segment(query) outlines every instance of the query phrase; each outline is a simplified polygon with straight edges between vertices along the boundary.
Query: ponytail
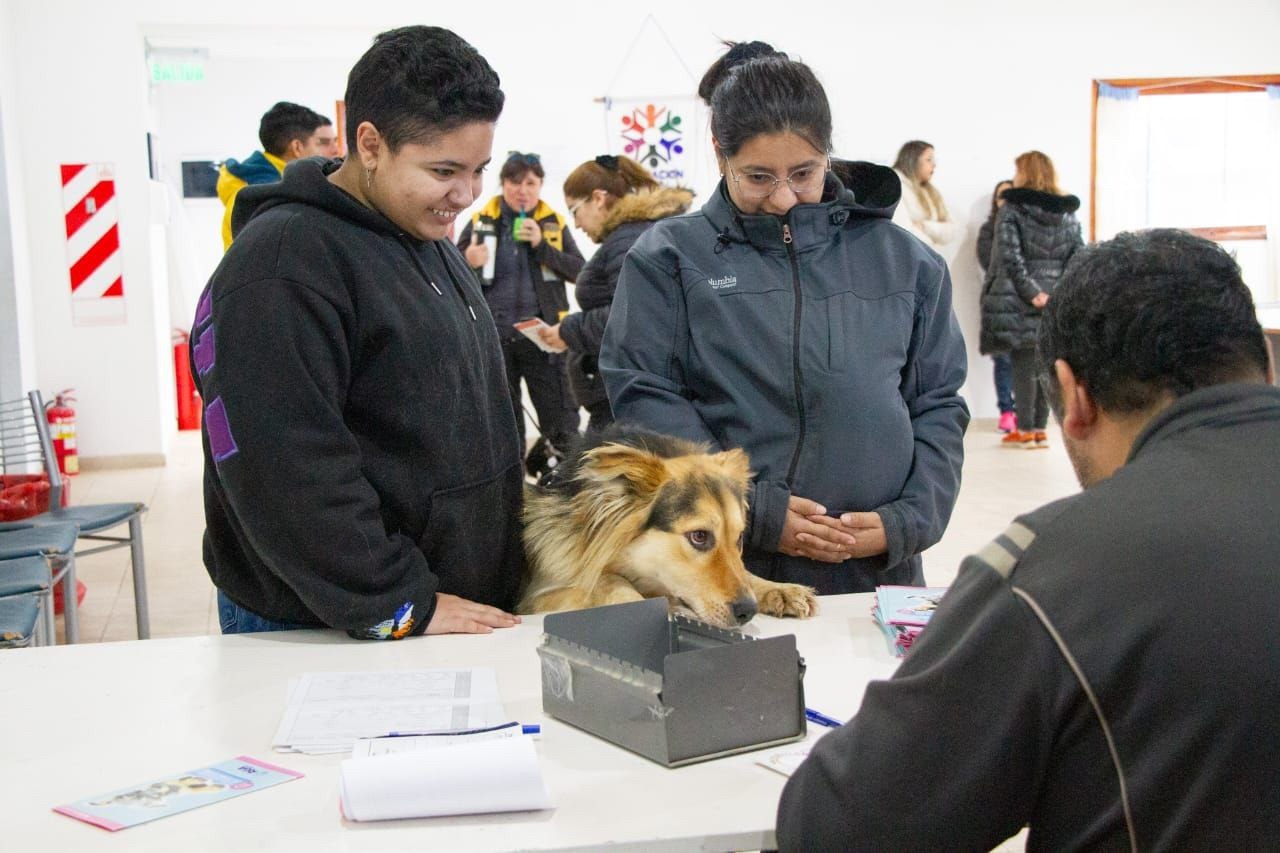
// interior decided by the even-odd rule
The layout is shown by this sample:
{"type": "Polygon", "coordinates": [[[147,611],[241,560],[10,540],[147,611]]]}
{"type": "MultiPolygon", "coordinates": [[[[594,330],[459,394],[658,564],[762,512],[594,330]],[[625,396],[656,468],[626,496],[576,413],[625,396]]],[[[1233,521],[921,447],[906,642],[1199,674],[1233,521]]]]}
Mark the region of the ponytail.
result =
{"type": "Polygon", "coordinates": [[[659,188],[659,184],[645,167],[628,157],[616,157],[612,155],[602,155],[580,165],[571,172],[564,182],[563,193],[566,198],[586,198],[596,190],[603,190],[616,199],[631,193],[659,188]]]}

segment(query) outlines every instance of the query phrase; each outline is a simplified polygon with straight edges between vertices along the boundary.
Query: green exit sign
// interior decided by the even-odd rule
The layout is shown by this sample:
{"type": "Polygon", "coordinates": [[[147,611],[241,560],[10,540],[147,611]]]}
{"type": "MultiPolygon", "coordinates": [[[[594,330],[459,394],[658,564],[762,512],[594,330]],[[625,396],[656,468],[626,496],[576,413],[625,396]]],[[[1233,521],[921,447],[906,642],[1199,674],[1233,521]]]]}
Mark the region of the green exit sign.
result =
{"type": "Polygon", "coordinates": [[[151,60],[149,63],[152,83],[176,83],[199,82],[204,80],[204,66],[202,62],[182,61],[184,62],[151,60]]]}

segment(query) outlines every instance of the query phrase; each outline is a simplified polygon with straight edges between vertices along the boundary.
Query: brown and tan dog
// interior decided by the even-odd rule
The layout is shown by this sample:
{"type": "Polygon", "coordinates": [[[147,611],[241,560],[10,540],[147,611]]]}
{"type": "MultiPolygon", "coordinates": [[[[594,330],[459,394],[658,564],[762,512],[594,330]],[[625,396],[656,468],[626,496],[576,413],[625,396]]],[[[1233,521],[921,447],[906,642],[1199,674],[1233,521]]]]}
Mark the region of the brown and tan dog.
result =
{"type": "Polygon", "coordinates": [[[577,609],[665,596],[672,611],[724,627],[735,627],[748,621],[758,612],[778,616],[808,617],[818,611],[814,590],[803,585],[766,581],[747,572],[741,554],[750,471],[747,455],[739,449],[710,454],[704,446],[631,427],[615,426],[586,444],[526,494],[524,540],[531,570],[516,611],[524,613],[577,609]]]}

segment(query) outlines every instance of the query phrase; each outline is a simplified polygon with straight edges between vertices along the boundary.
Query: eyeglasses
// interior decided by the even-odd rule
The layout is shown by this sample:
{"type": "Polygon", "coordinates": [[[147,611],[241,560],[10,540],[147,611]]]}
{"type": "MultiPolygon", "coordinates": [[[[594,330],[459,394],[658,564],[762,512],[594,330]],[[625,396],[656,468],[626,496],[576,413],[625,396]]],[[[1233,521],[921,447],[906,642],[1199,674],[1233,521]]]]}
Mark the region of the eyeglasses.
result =
{"type": "Polygon", "coordinates": [[[524,153],[517,151],[509,151],[507,160],[510,162],[514,161],[521,162],[531,166],[536,166],[541,164],[540,155],[535,153],[524,153]]]}
{"type": "Polygon", "coordinates": [[[576,203],[569,206],[568,208],[568,212],[570,216],[576,216],[576,212],[586,203],[587,199],[585,198],[576,203]]]}
{"type": "Polygon", "coordinates": [[[795,170],[783,179],[766,172],[747,172],[737,175],[726,158],[725,162],[730,174],[730,178],[738,185],[739,191],[745,198],[762,199],[769,197],[776,191],[780,183],[785,181],[795,195],[801,195],[812,191],[820,187],[825,179],[828,166],[806,166],[795,170]]]}

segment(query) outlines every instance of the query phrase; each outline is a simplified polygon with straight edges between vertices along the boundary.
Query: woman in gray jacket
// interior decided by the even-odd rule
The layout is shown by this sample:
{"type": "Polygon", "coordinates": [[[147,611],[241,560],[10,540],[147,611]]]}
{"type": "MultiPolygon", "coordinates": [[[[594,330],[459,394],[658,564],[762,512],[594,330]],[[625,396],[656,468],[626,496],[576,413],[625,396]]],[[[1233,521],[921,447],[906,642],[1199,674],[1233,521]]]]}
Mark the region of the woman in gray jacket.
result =
{"type": "Polygon", "coordinates": [[[770,51],[748,56],[736,46],[708,72],[701,90],[710,94],[713,145],[724,178],[702,210],[660,221],[644,234],[626,257],[599,360],[616,418],[706,444],[714,449],[741,448],[749,452],[753,476],[743,554],[750,570],[767,579],[808,584],[823,594],[873,590],[877,584],[922,584],[920,551],[939,540],[952,510],[959,483],[967,409],[958,391],[965,377],[966,355],[952,308],[950,278],[942,258],[889,221],[902,187],[891,169],[847,163],[840,173],[856,180],[850,188],[829,172],[831,117],[825,93],[809,67],[770,51]]]}
{"type": "Polygon", "coordinates": [[[983,291],[980,348],[983,354],[1009,353],[1013,369],[1014,399],[1017,418],[1016,429],[1003,438],[1001,446],[1026,449],[1047,448],[1048,404],[1039,380],[1035,348],[1042,311],[1073,254],[1083,243],[1075,212],[1079,207],[1079,198],[1060,192],[1052,161],[1040,151],[1029,151],[1017,157],[1013,188],[1003,192],[1004,205],[999,209],[995,224],[995,241],[983,291]]]}

